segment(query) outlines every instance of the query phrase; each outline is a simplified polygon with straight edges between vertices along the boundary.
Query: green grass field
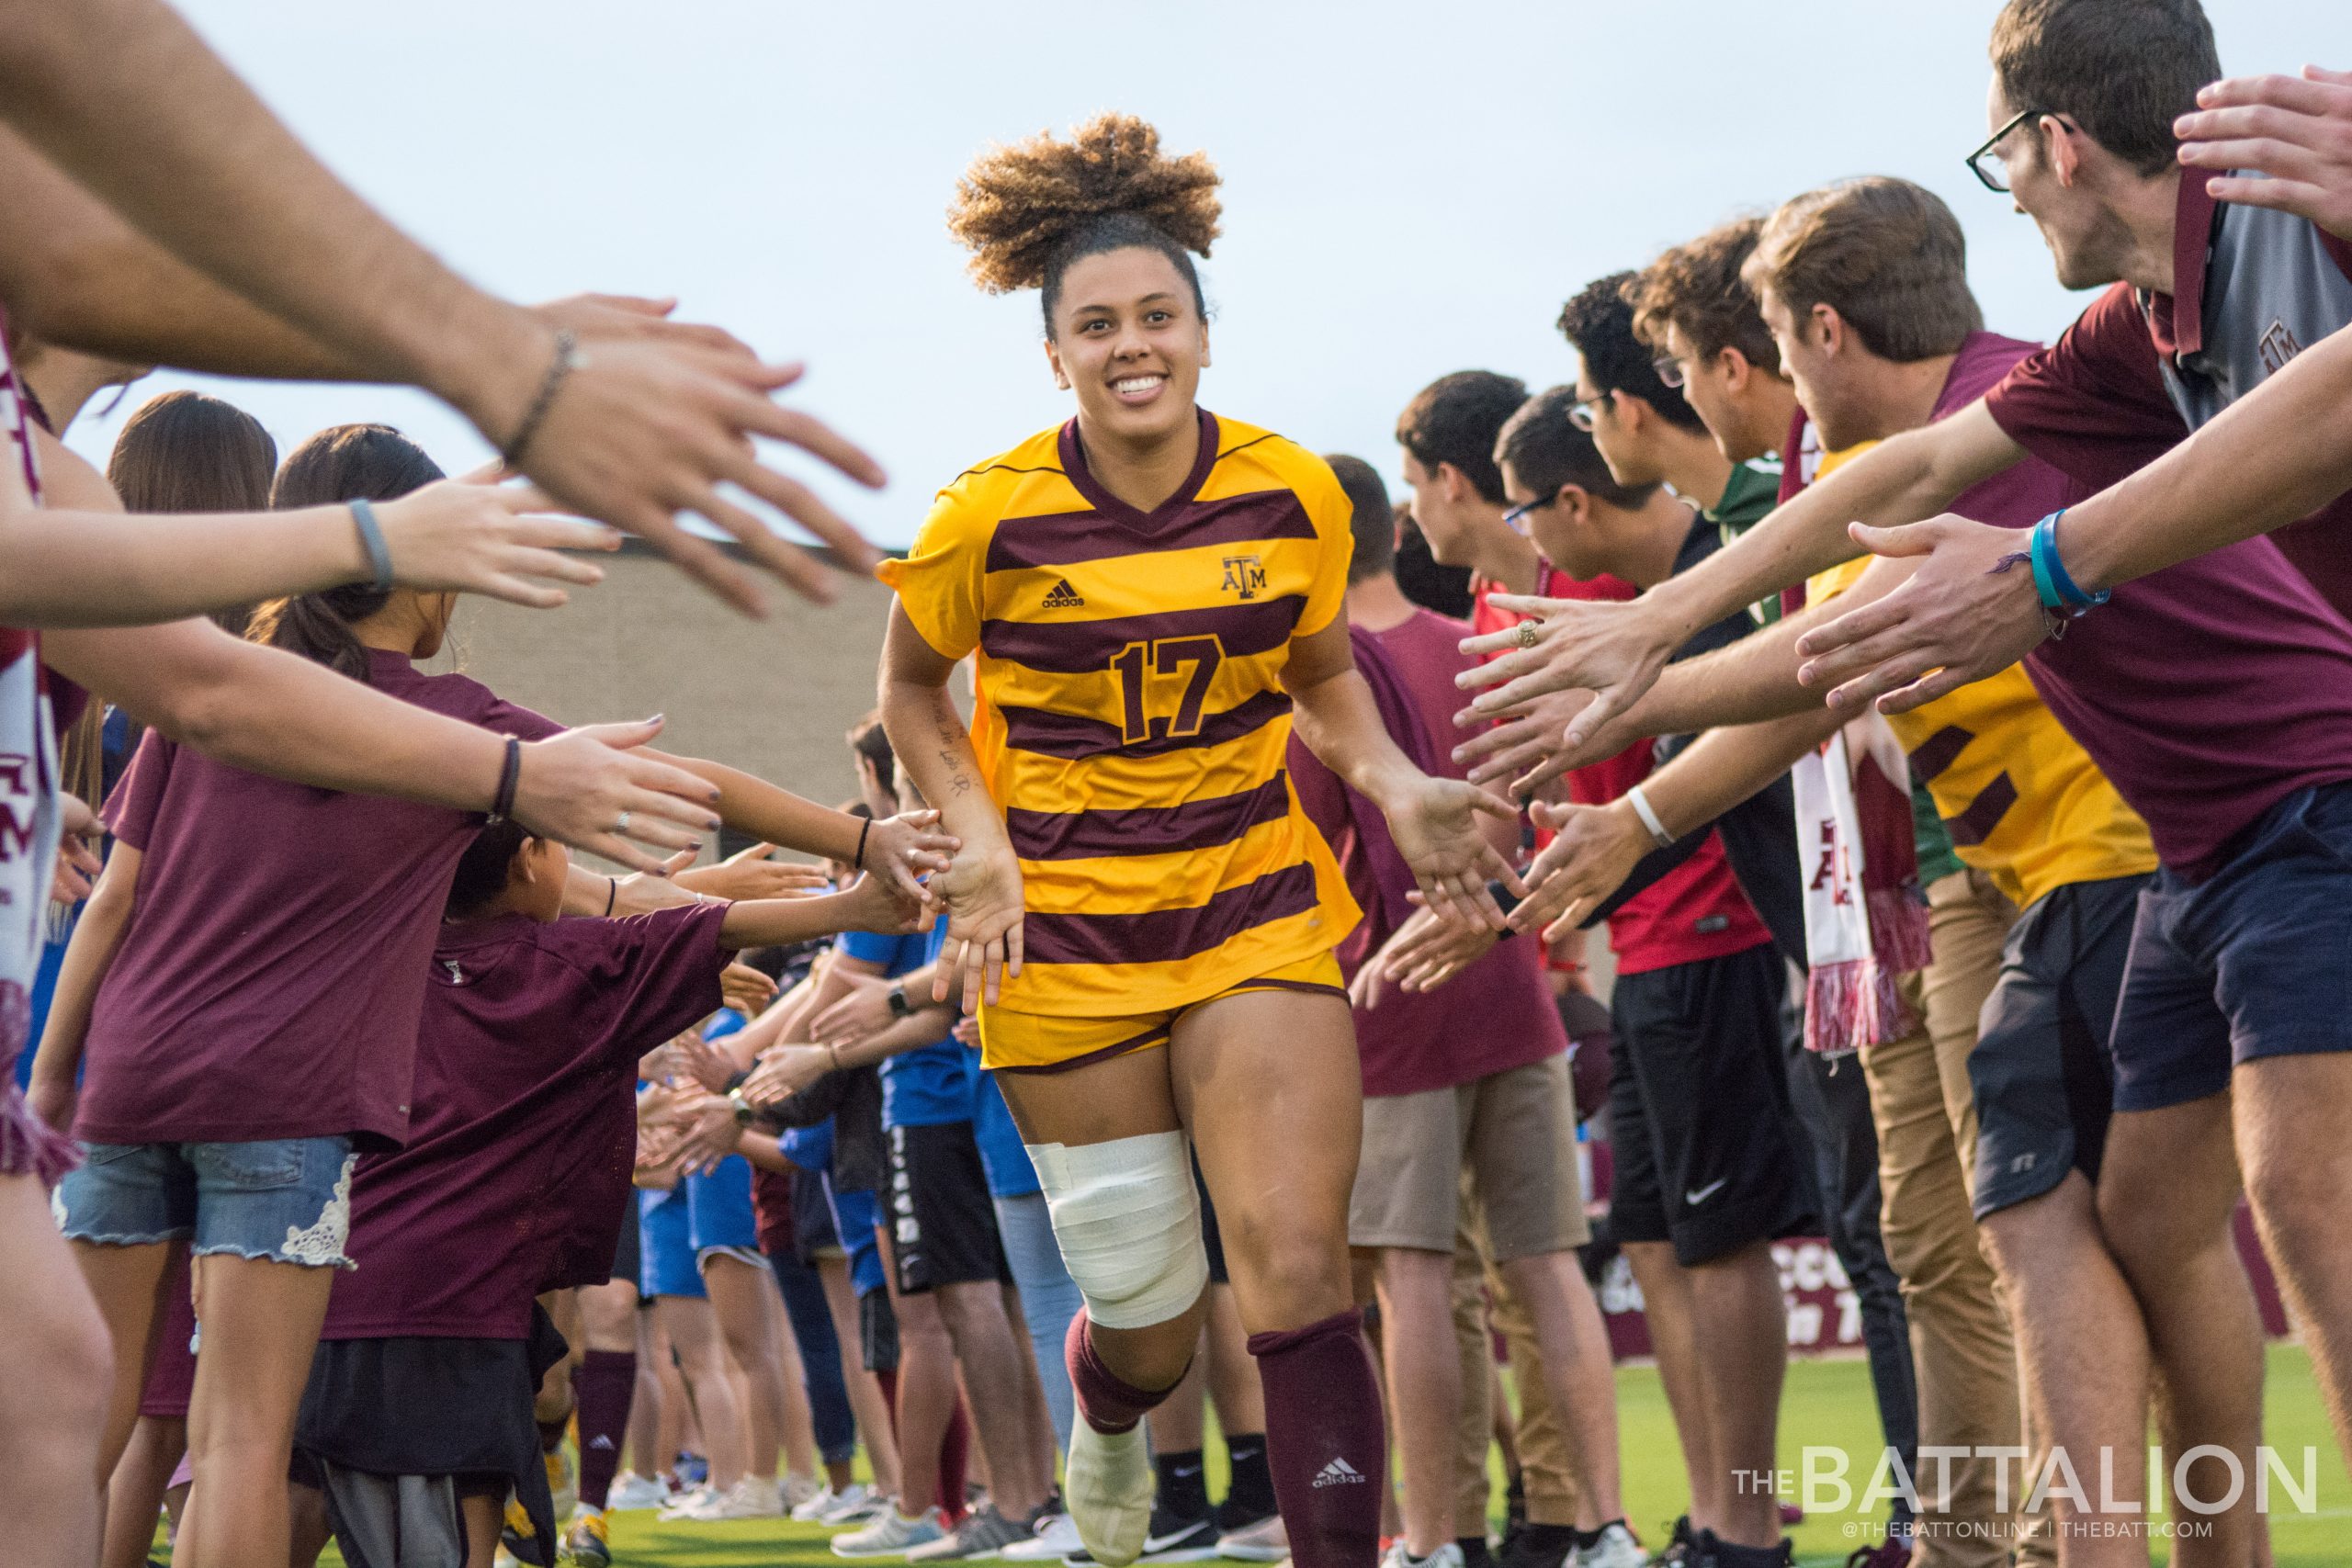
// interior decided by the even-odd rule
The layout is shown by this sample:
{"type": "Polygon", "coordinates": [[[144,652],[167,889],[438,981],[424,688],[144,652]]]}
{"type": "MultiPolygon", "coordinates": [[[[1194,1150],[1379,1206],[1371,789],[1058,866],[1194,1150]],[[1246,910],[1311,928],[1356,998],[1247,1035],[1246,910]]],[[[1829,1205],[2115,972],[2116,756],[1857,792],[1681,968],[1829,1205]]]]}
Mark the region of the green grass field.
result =
{"type": "MultiPolygon", "coordinates": [[[[2352,1537],[2352,1485],[2335,1451],[2305,1355],[2298,1348],[2277,1347],[2270,1351],[2266,1438],[2276,1449],[2297,1457],[2307,1445],[2319,1450],[2319,1482],[2313,1514],[2301,1515],[2273,1488],[2272,1538],[2278,1568],[2321,1568],[2345,1562],[2352,1537]]],[[[615,1562],[627,1568],[797,1568],[838,1562],[826,1549],[826,1532],[812,1527],[766,1522],[718,1525],[662,1524],[649,1512],[616,1516],[615,1562]]],[[[1866,1486],[1880,1447],[1866,1365],[1859,1360],[1792,1361],[1781,1415],[1782,1465],[1795,1471],[1805,1445],[1842,1447],[1852,1457],[1850,1474],[1857,1495],[1866,1486]]],[[[1682,1508],[1685,1495],[1675,1441],[1658,1379],[1651,1367],[1627,1367],[1618,1372],[1626,1497],[1631,1520],[1654,1543],[1663,1539],[1664,1528],[1682,1508]]],[[[1811,1517],[1793,1532],[1799,1563],[1840,1564],[1880,1515],[1857,1512],[1811,1517]]],[[[1222,1490],[1222,1452],[1212,1451],[1213,1490],[1222,1490]]]]}

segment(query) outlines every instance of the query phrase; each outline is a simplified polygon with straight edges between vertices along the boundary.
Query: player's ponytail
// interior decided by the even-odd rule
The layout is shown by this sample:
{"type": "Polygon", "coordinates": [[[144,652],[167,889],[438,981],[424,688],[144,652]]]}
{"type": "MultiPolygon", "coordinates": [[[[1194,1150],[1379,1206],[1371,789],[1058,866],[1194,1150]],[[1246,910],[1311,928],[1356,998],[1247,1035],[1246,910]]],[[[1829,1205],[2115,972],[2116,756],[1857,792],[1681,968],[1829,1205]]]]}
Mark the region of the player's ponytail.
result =
{"type": "Polygon", "coordinates": [[[1074,129],[1066,141],[1046,132],[1013,145],[992,147],[977,158],[960,181],[949,214],[949,231],[972,253],[968,269],[982,289],[994,294],[1037,287],[1049,333],[1063,274],[1081,257],[1130,247],[1155,249],[1174,264],[1205,317],[1205,301],[1192,255],[1206,256],[1219,231],[1218,175],[1203,152],[1170,158],[1160,152],[1157,129],[1132,115],[1107,113],[1074,129]]]}

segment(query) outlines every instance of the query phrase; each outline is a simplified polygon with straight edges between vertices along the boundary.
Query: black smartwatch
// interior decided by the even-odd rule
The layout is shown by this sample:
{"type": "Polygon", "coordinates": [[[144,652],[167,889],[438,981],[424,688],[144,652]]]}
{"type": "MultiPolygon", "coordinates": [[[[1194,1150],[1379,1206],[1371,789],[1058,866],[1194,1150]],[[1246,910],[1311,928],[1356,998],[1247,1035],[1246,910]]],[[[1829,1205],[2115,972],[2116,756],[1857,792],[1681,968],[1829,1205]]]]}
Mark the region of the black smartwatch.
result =
{"type": "Polygon", "coordinates": [[[911,1016],[916,1010],[910,1003],[901,984],[893,984],[888,989],[887,995],[888,1008],[894,1018],[904,1019],[911,1016]]]}

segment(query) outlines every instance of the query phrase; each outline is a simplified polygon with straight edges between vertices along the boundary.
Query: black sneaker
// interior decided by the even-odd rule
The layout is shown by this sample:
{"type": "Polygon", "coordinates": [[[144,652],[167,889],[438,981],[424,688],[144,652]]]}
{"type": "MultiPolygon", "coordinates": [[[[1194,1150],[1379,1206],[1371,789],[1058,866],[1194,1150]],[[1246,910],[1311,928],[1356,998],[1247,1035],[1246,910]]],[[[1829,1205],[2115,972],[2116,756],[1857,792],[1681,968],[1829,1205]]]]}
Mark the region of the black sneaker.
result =
{"type": "Polygon", "coordinates": [[[1203,1561],[1218,1556],[1219,1529],[1213,1510],[1189,1517],[1156,1504],[1148,1527],[1144,1551],[1138,1561],[1148,1563],[1170,1563],[1203,1561]]]}
{"type": "Polygon", "coordinates": [[[1668,1543],[1652,1561],[1662,1568],[1666,1565],[1680,1565],[1692,1563],[1695,1545],[1689,1517],[1686,1513],[1673,1521],[1668,1543]]]}
{"type": "Polygon", "coordinates": [[[1577,1531],[1570,1526],[1527,1523],[1507,1537],[1496,1559],[1501,1568],[1563,1568],[1571,1562],[1578,1542],[1577,1531]]]}
{"type": "Polygon", "coordinates": [[[1497,1562],[1487,1538],[1481,1534],[1457,1538],[1456,1543],[1462,1551],[1464,1568],[1497,1568],[1497,1562]]]}

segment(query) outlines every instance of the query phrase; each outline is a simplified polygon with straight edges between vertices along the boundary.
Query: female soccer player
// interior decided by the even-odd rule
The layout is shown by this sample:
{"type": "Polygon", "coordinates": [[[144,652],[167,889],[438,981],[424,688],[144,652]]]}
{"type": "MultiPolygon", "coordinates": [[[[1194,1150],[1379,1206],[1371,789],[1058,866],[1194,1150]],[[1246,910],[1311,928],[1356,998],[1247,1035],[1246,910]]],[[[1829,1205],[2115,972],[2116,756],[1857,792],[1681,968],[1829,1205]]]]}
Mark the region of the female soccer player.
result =
{"type": "Polygon", "coordinates": [[[1348,1004],[1331,950],[1359,918],[1327,845],[1305,818],[1282,770],[1291,724],[1336,773],[1379,807],[1432,906],[1464,921],[1499,919],[1487,879],[1518,880],[1480,832],[1476,814],[1511,809],[1464,783],[1426,777],[1391,742],[1351,659],[1341,600],[1351,546],[1349,502],[1326,464],[1277,434],[1208,414],[1194,400],[1209,352],[1203,293],[1192,261],[1217,234],[1216,175],[1203,156],[1162,157],[1150,125],[1113,114],[1073,132],[989,151],[968,170],[950,220],[985,290],[1041,288],[1048,366],[1077,400],[1076,417],[969,469],[942,492],[908,559],[881,569],[898,593],[884,648],[882,713],[896,751],[963,847],[938,885],[951,920],[936,995],[954,970],[1036,1166],[1066,1260],[1087,1302],[1066,1346],[1080,1407],[1065,1492],[1088,1551],[1113,1568],[1135,1560],[1146,1540],[1154,1482],[1138,1421],[1181,1378],[1200,1336],[1206,1269],[1185,1137],[1190,1134],[1221,1219],[1235,1286],[1264,1383],[1277,1493],[1300,1568],[1367,1568],[1375,1553],[1383,1456],[1380,1403],[1348,1287],[1345,1220],[1361,1132],[1360,1084],[1348,1004]],[[978,705],[969,734],[944,689],[956,662],[977,652],[978,705]]]}

